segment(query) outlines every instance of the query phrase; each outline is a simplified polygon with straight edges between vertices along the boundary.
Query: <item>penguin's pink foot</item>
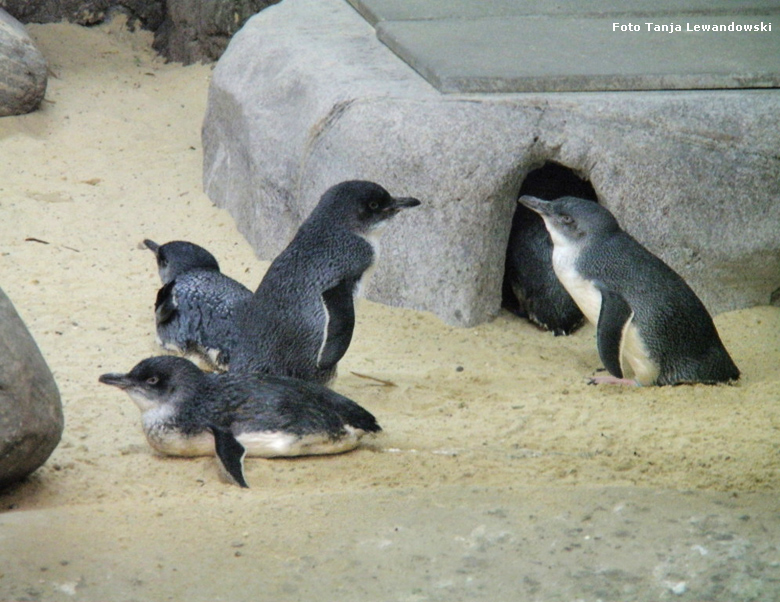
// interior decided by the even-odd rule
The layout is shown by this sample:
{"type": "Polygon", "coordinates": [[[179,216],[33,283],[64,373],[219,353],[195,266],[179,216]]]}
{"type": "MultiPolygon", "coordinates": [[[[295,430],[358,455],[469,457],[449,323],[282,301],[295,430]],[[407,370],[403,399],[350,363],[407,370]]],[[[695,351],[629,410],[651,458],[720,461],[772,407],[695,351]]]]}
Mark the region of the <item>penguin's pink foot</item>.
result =
{"type": "Polygon", "coordinates": [[[607,384],[612,385],[642,386],[636,380],[616,377],[611,375],[606,376],[595,376],[590,378],[588,382],[589,385],[607,384]]]}

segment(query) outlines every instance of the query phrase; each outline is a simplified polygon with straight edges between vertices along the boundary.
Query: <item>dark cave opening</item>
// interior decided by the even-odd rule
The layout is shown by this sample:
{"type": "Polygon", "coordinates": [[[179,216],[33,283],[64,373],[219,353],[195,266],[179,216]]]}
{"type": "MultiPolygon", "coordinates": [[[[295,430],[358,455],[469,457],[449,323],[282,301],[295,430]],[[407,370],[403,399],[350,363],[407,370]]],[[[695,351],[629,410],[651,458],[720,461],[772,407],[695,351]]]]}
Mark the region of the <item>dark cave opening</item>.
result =
{"type": "MultiPolygon", "coordinates": [[[[555,276],[552,264],[552,243],[541,216],[519,204],[514,213],[507,250],[502,291],[502,306],[513,314],[526,318],[543,329],[552,331],[556,336],[569,334],[578,328],[584,320],[581,312],[555,276]]],[[[518,197],[528,195],[551,201],[568,195],[598,202],[598,197],[591,183],[566,166],[555,162],[547,162],[540,167],[528,173],[518,192],[518,197]]]]}

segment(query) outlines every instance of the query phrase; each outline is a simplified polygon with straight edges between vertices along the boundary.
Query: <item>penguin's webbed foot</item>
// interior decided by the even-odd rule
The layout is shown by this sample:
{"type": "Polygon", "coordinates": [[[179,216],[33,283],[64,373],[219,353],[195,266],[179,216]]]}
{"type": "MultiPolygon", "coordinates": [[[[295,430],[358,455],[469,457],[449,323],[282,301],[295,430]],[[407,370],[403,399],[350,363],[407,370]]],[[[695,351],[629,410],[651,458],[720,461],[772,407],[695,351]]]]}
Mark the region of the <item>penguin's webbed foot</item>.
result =
{"type": "Polygon", "coordinates": [[[597,385],[601,384],[616,385],[641,386],[641,384],[634,379],[620,378],[610,375],[605,376],[597,376],[591,377],[588,381],[588,385],[597,385]]]}

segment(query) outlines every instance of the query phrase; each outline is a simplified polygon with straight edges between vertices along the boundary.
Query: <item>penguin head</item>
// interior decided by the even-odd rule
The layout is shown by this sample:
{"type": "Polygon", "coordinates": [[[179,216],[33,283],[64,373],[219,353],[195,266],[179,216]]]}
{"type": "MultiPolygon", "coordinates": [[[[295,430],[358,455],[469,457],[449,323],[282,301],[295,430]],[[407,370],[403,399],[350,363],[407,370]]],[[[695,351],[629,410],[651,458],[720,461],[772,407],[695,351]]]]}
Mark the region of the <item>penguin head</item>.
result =
{"type": "Polygon", "coordinates": [[[400,198],[391,196],[388,191],[376,183],[365,181],[354,180],[343,182],[332,187],[326,191],[312,215],[325,216],[332,223],[339,223],[351,231],[360,234],[365,234],[375,229],[394,216],[403,209],[417,206],[422,203],[417,199],[409,197],[400,198]]]}
{"type": "Polygon", "coordinates": [[[595,202],[574,197],[565,197],[552,201],[547,201],[534,197],[525,195],[519,198],[518,202],[539,214],[543,219],[554,244],[559,245],[583,244],[592,237],[605,235],[620,230],[619,224],[607,209],[595,202]]]}
{"type": "Polygon", "coordinates": [[[159,274],[163,285],[167,284],[173,280],[179,275],[193,269],[211,269],[219,271],[219,264],[213,255],[203,247],[187,241],[173,241],[160,245],[148,239],[144,239],[145,246],[154,252],[157,261],[159,274]]]}
{"type": "Polygon", "coordinates": [[[204,373],[194,364],[185,358],[171,356],[157,356],[140,361],[128,374],[114,373],[103,374],[98,378],[99,382],[117,387],[125,391],[143,412],[167,405],[175,406],[193,395],[204,373]]]}

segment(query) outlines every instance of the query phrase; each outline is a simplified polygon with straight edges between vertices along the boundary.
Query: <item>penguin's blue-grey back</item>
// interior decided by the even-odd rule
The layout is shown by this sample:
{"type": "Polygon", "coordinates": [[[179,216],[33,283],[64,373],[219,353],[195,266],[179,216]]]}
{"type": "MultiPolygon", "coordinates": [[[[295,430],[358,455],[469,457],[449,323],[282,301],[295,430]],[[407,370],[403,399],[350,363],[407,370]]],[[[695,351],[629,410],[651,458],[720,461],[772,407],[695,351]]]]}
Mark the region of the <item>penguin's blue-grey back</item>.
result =
{"type": "Polygon", "coordinates": [[[253,295],[245,286],[220,272],[218,262],[210,252],[196,244],[186,241],[174,241],[161,245],[145,239],[145,245],[155,253],[163,286],[159,289],[155,304],[155,320],[158,339],[164,348],[182,353],[199,355],[208,362],[222,369],[230,363],[230,355],[239,337],[238,317],[253,295]]]}
{"type": "Polygon", "coordinates": [[[660,372],[657,384],[676,384],[682,382],[697,382],[710,383],[736,380],[740,373],[724,346],[711,317],[703,303],[682,277],[622,229],[610,234],[596,244],[589,245],[578,259],[578,267],[584,276],[603,282],[608,288],[617,292],[627,301],[634,313],[634,322],[643,326],[643,339],[648,348],[656,351],[660,372]]]}
{"type": "Polygon", "coordinates": [[[417,199],[392,197],[384,188],[372,182],[346,181],[327,189],[307,219],[302,223],[293,239],[272,263],[240,318],[242,336],[231,358],[231,371],[249,373],[257,372],[287,376],[323,384],[329,382],[336,373],[336,365],[350,344],[354,326],[354,298],[363,275],[374,263],[376,255],[371,239],[381,224],[404,208],[420,205],[417,199]]]}

